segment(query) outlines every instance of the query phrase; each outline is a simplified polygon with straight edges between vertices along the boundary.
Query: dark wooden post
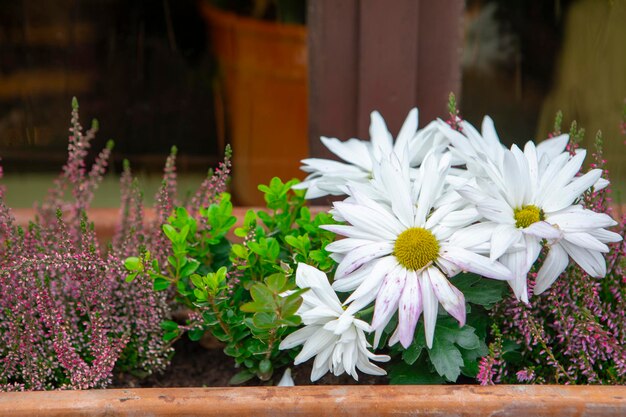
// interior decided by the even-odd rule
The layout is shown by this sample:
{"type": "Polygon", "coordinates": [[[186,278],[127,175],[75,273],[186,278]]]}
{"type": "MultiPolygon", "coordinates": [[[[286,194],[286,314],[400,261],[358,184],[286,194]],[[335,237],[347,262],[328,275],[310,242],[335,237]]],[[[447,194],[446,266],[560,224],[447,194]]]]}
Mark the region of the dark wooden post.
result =
{"type": "Polygon", "coordinates": [[[449,92],[460,93],[460,49],[461,45],[463,0],[395,0],[391,2],[383,0],[315,0],[309,2],[308,18],[309,42],[309,135],[311,156],[326,157],[330,155],[319,141],[320,134],[345,139],[352,137],[369,138],[369,115],[372,110],[380,110],[392,134],[396,134],[409,110],[415,105],[420,109],[420,126],[436,117],[445,115],[445,106],[449,92]]]}

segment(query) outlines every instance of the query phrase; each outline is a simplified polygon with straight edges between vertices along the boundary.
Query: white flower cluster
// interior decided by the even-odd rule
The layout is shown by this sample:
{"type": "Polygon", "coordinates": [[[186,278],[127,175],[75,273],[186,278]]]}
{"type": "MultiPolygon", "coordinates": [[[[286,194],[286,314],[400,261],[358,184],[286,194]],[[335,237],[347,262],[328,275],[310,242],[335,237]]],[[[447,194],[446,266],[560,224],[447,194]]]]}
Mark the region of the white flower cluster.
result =
{"type": "Polygon", "coordinates": [[[356,378],[355,367],[366,373],[381,374],[383,370],[370,363],[370,359],[381,361],[389,358],[371,353],[364,332],[375,331],[375,347],[384,329],[397,311],[397,328],[389,340],[390,346],[399,342],[405,349],[412,343],[418,319],[423,315],[427,346],[432,347],[439,304],[463,326],[466,315],[464,295],[447,280],[464,270],[489,278],[508,281],[518,299],[528,304],[527,275],[544,247],[547,254],[538,272],[534,293],[538,295],[550,287],[572,259],[592,277],[602,277],[607,273],[603,253],[609,250],[606,243],[621,241],[620,235],[605,229],[617,223],[609,216],[586,209],[580,202],[582,195],[593,186],[597,190],[608,185],[597,168],[579,176],[586,151],[580,149],[573,155],[566,151],[567,135],[546,140],[538,145],[528,141],[522,150],[514,144],[509,150],[500,143],[491,118],[484,118],[481,135],[470,123],[460,122],[461,133],[439,119],[418,131],[418,109],[412,109],[395,142],[378,112],[373,112],[370,129],[371,141],[322,138],[323,143],[345,162],[306,158],[303,169],[310,174],[297,188],[307,189],[307,199],[329,195],[346,195],[347,199],[333,204],[332,217],[347,224],[322,226],[344,237],[326,247],[338,264],[331,287],[325,274],[301,263],[297,271],[297,286],[311,288],[299,312],[305,326],[285,339],[281,346],[284,350],[304,343],[303,349],[296,359],[296,365],[315,356],[312,381],[331,371],[336,374],[346,372],[356,378]],[[373,303],[374,311],[371,325],[354,317],[373,303]],[[335,291],[349,293],[342,304],[335,291]]]}

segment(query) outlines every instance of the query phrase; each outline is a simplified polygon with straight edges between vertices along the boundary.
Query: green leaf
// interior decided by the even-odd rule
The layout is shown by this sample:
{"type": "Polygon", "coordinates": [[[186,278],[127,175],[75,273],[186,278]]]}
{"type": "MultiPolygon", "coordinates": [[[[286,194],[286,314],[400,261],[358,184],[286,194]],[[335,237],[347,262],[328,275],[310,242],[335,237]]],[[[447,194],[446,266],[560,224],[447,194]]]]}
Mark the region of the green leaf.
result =
{"type": "Polygon", "coordinates": [[[267,239],[268,245],[268,251],[267,253],[270,260],[274,261],[277,259],[280,252],[280,246],[277,240],[273,238],[269,238],[267,239]]]}
{"type": "Polygon", "coordinates": [[[398,362],[393,364],[388,367],[388,371],[390,380],[390,384],[397,385],[422,385],[441,384],[446,382],[444,378],[431,371],[429,365],[423,360],[421,360],[413,366],[402,362],[398,362]]]}
{"type": "Polygon", "coordinates": [[[138,271],[142,267],[142,263],[139,257],[129,257],[124,261],[124,265],[127,270],[132,271],[138,271]]]}
{"type": "Polygon", "coordinates": [[[253,319],[253,325],[259,329],[270,329],[276,327],[276,314],[272,312],[262,312],[254,314],[253,319]]]}
{"type": "Polygon", "coordinates": [[[156,291],[161,291],[167,289],[171,283],[167,280],[159,277],[154,280],[153,285],[153,289],[156,291]]]}
{"type": "Polygon", "coordinates": [[[285,285],[287,280],[284,274],[280,273],[275,273],[265,278],[265,282],[268,288],[275,293],[280,293],[285,285]]]}
{"type": "Polygon", "coordinates": [[[255,374],[247,370],[242,370],[236,374],[230,379],[229,384],[230,385],[238,385],[248,381],[248,380],[252,379],[255,375],[255,374]]]}
{"type": "Polygon", "coordinates": [[[301,317],[297,315],[293,315],[289,317],[285,317],[277,322],[278,325],[292,327],[297,327],[301,325],[302,321],[301,317]]]}
{"type": "Polygon", "coordinates": [[[267,375],[272,373],[272,362],[268,359],[264,359],[259,362],[259,372],[262,374],[267,375]]]}
{"type": "Polygon", "coordinates": [[[450,279],[451,283],[464,294],[466,302],[481,305],[488,309],[492,307],[503,298],[506,293],[508,286],[505,281],[494,280],[481,277],[475,274],[467,273],[462,273],[450,279]]]}
{"type": "Polygon", "coordinates": [[[239,244],[236,244],[231,246],[231,250],[233,254],[234,254],[239,258],[243,259],[247,259],[248,257],[248,251],[243,245],[239,244]]]}
{"type": "Polygon", "coordinates": [[[160,326],[163,330],[168,331],[174,331],[179,329],[179,325],[175,322],[170,320],[165,320],[160,323],[160,326]]]}
{"type": "Polygon", "coordinates": [[[182,277],[186,277],[194,273],[198,268],[200,266],[200,262],[194,259],[188,259],[186,264],[184,266],[180,271],[180,276],[182,277]]]}
{"type": "Polygon", "coordinates": [[[198,341],[203,337],[204,333],[204,329],[200,328],[195,328],[197,329],[193,329],[188,332],[188,336],[191,341],[198,341]]]}
{"type": "Polygon", "coordinates": [[[304,300],[300,297],[288,299],[287,298],[283,299],[281,307],[280,308],[282,318],[288,318],[296,314],[301,305],[304,300]]]}
{"type": "Polygon", "coordinates": [[[163,336],[163,340],[165,341],[169,341],[175,338],[179,335],[179,331],[177,330],[175,331],[166,332],[163,336]]]}
{"type": "Polygon", "coordinates": [[[129,283],[131,282],[137,277],[138,273],[139,272],[134,272],[126,276],[125,281],[125,282],[129,283]]]}
{"type": "MultiPolygon", "coordinates": [[[[203,277],[198,274],[192,274],[190,278],[192,282],[195,287],[201,289],[205,287],[205,283],[204,282],[203,277]]],[[[181,282],[183,281],[178,281],[181,282]]]]}
{"type": "Polygon", "coordinates": [[[274,294],[266,285],[259,283],[255,283],[250,289],[250,293],[254,301],[260,304],[268,306],[275,306],[274,299],[274,294]]]}
{"type": "Polygon", "coordinates": [[[252,313],[261,312],[271,312],[275,310],[270,306],[256,302],[250,302],[243,304],[240,306],[240,310],[244,312],[252,313]]]}
{"type": "Polygon", "coordinates": [[[461,353],[457,347],[443,336],[436,331],[435,332],[432,348],[428,350],[429,357],[438,374],[453,382],[456,381],[464,364],[461,353]]]}
{"type": "Polygon", "coordinates": [[[475,333],[475,329],[468,325],[459,328],[457,321],[449,317],[439,319],[435,331],[441,338],[445,338],[449,343],[454,343],[463,348],[468,350],[477,349],[480,345],[480,339],[475,333]]]}
{"type": "Polygon", "coordinates": [[[161,227],[163,231],[171,242],[177,242],[178,240],[178,236],[179,236],[174,227],[168,224],[165,224],[161,227]]]}
{"type": "Polygon", "coordinates": [[[198,301],[203,302],[201,301],[205,301],[208,299],[206,291],[199,289],[194,289],[193,292],[194,295],[198,301]]]}

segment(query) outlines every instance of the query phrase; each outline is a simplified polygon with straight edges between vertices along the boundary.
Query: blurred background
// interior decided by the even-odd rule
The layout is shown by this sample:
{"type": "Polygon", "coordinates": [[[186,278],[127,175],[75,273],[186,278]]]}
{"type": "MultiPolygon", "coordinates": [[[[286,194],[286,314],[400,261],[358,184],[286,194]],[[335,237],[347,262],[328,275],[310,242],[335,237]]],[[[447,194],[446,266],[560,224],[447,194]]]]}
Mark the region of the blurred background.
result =
{"type": "Polygon", "coordinates": [[[238,204],[260,204],[256,185],[276,175],[285,178],[299,175],[299,160],[308,156],[328,156],[318,142],[319,135],[368,138],[369,111],[380,109],[394,135],[411,106],[419,106],[421,127],[434,117],[446,117],[447,93],[456,92],[462,116],[479,127],[485,113],[494,119],[502,141],[507,144],[544,139],[552,129],[555,112],[563,110],[565,131],[573,119],[587,130],[584,146],[591,147],[597,130],[602,129],[613,182],[620,191],[626,178],[624,137],[620,131],[626,96],[626,0],[399,0],[392,2],[375,0],[267,0],[0,0],[0,155],[4,169],[8,203],[14,207],[31,207],[34,201],[42,198],[65,160],[72,96],[79,98],[82,125],[89,126],[91,118],[99,119],[100,130],[92,147],[93,157],[110,138],[116,142],[110,171],[93,205],[113,208],[119,203],[117,179],[124,158],[128,158],[148,198],[157,190],[162,166],[172,144],[177,146],[181,194],[193,189],[222,157],[226,142],[234,147],[233,190],[238,204]]]}

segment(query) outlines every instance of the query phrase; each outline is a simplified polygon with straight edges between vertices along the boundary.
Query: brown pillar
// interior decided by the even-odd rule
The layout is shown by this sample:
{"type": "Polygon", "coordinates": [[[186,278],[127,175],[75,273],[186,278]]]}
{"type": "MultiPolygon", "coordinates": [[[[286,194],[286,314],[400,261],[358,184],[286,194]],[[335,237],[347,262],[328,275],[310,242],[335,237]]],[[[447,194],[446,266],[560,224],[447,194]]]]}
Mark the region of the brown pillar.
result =
{"type": "Polygon", "coordinates": [[[309,136],[311,157],[330,156],[318,139],[322,135],[347,139],[351,137],[368,138],[369,115],[372,110],[380,110],[392,134],[396,134],[410,108],[417,106],[420,111],[420,127],[437,116],[444,116],[449,92],[460,93],[460,51],[462,39],[462,22],[463,0],[396,0],[392,2],[381,0],[317,0],[309,2],[308,18],[309,36],[309,136]]]}

